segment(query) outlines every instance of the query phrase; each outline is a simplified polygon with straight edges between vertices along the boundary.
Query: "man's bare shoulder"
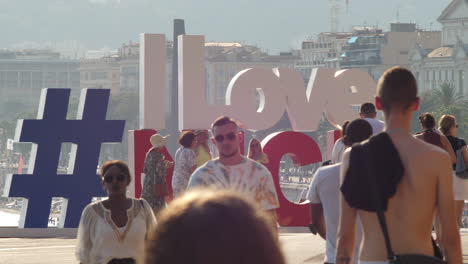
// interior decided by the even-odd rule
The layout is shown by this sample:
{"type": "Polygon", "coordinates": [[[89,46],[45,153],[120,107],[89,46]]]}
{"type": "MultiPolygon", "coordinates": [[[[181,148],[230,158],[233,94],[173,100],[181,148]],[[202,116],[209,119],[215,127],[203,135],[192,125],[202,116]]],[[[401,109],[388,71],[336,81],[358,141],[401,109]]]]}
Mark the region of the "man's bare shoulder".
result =
{"type": "Polygon", "coordinates": [[[449,156],[447,152],[443,149],[440,147],[426,142],[415,137],[414,139],[414,143],[418,148],[421,152],[425,152],[428,155],[433,155],[437,157],[441,157],[445,156],[449,158],[449,156]]]}
{"type": "Polygon", "coordinates": [[[408,141],[397,143],[396,146],[405,165],[406,166],[414,166],[418,167],[422,166],[429,171],[440,171],[441,165],[447,164],[451,164],[451,160],[449,154],[443,149],[439,147],[416,138],[412,138],[414,139],[408,141]]]}

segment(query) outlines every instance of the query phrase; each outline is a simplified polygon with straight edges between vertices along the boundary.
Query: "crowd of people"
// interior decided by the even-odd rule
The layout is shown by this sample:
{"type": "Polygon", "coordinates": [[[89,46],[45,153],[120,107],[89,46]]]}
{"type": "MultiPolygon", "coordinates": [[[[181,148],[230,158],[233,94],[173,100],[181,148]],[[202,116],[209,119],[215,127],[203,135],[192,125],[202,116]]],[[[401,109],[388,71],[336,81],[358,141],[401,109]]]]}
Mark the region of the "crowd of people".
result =
{"type": "MultiPolygon", "coordinates": [[[[410,132],[412,116],[419,106],[416,81],[411,72],[403,68],[395,67],[385,72],[378,83],[375,103],[361,104],[359,119],[346,122],[342,127],[342,136],[334,145],[332,162],[316,171],[307,193],[307,198],[310,202],[311,222],[309,226],[312,233],[320,235],[326,242],[324,263],[361,263],[365,264],[384,263],[462,263],[461,245],[459,231],[464,202],[468,195],[468,181],[465,175],[468,154],[465,141],[457,137],[457,123],[455,117],[448,114],[441,117],[437,130],[434,116],[427,112],[420,116],[421,132],[414,135],[410,132]],[[385,123],[377,119],[377,110],[382,110],[385,123]],[[436,231],[436,239],[431,235],[434,227],[436,231]]],[[[78,231],[77,259],[84,264],[106,263],[115,264],[205,263],[286,263],[278,241],[276,210],[280,205],[271,173],[264,165],[269,163],[268,157],[262,150],[259,139],[251,139],[247,156],[242,155],[239,146],[241,140],[239,123],[224,115],[213,122],[211,131],[218,158],[214,158],[208,144],[209,134],[207,130],[185,131],[180,136],[174,163],[165,160],[162,150],[168,139],[158,134],[151,136],[152,147],[145,158],[142,200],[126,197],[126,189],[132,179],[127,165],[120,161],[109,161],[101,167],[102,184],[108,194],[108,199],[90,204],[83,211],[78,231]],[[174,200],[166,206],[166,197],[169,193],[165,178],[167,169],[173,167],[174,171],[171,184],[174,200]]]]}

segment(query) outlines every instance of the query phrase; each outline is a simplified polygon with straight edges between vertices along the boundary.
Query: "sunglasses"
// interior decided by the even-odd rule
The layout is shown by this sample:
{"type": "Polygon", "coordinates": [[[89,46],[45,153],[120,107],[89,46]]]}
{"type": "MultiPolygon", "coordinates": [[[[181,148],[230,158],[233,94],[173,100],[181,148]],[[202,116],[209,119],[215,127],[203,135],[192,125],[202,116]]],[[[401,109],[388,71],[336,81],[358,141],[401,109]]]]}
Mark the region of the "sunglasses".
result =
{"type": "Polygon", "coordinates": [[[217,135],[215,138],[216,141],[220,143],[221,143],[226,139],[230,141],[234,140],[236,136],[236,134],[232,132],[231,133],[224,135],[217,135]]]}
{"type": "Polygon", "coordinates": [[[104,181],[107,183],[112,183],[115,178],[118,182],[122,182],[126,180],[127,179],[126,175],[122,174],[120,174],[116,176],[115,177],[111,175],[107,175],[104,177],[104,181]]]}

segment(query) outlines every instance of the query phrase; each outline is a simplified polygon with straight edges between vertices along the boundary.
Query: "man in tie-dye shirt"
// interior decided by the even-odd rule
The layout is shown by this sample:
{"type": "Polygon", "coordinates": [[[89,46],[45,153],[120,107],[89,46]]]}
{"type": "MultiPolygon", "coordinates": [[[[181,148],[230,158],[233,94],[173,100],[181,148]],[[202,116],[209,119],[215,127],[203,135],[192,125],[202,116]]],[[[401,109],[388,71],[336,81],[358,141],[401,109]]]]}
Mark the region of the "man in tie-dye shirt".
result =
{"type": "Polygon", "coordinates": [[[219,189],[231,189],[238,192],[255,201],[276,220],[276,216],[275,209],[279,207],[279,201],[271,174],[265,166],[240,154],[239,145],[239,129],[236,121],[228,117],[224,116],[215,120],[212,126],[212,130],[219,155],[218,159],[211,160],[200,167],[192,174],[189,181],[188,188],[200,187],[204,186],[219,189]]]}

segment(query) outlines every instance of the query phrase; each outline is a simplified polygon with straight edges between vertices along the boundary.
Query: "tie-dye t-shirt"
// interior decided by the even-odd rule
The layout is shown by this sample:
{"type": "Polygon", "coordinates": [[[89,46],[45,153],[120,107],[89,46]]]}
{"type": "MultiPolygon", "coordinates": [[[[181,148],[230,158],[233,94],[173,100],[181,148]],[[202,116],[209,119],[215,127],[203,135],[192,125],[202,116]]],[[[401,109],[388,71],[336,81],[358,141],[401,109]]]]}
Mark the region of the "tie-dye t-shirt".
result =
{"type": "Polygon", "coordinates": [[[271,210],[279,207],[279,201],[271,174],[267,168],[261,164],[243,156],[242,162],[238,165],[226,166],[217,160],[212,160],[208,162],[203,166],[199,168],[191,175],[188,188],[200,187],[205,186],[217,189],[230,189],[246,195],[252,200],[257,202],[264,210],[271,210]]]}

